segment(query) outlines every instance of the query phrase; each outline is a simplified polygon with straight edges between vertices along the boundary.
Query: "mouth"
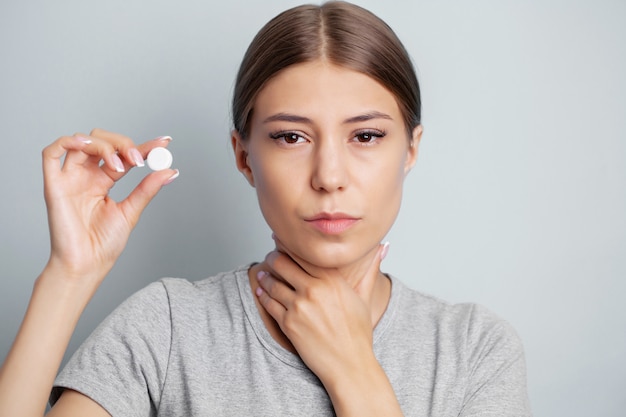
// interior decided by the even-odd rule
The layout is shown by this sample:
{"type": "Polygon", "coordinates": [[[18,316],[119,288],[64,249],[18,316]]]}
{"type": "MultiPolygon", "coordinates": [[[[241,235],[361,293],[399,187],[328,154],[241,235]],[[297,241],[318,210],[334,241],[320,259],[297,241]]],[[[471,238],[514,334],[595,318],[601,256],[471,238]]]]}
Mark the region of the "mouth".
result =
{"type": "Polygon", "coordinates": [[[324,234],[335,235],[341,234],[349,229],[361,219],[344,213],[320,213],[305,219],[306,222],[310,224],[316,229],[324,234]]]}

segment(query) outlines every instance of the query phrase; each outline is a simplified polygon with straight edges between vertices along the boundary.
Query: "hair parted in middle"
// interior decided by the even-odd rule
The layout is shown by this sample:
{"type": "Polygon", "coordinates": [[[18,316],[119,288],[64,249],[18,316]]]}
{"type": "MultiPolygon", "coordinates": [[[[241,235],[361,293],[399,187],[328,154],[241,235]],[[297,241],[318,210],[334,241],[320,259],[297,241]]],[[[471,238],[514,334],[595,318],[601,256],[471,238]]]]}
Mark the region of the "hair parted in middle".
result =
{"type": "Polygon", "coordinates": [[[267,82],[280,71],[292,65],[314,61],[318,59],[365,74],[379,82],[394,95],[401,111],[409,138],[413,129],[421,123],[421,102],[419,86],[413,65],[406,50],[391,28],[382,20],[364,8],[342,1],[330,1],[319,6],[311,5],[302,5],[283,12],[267,23],[257,34],[246,51],[237,75],[232,105],[232,114],[234,127],[244,140],[248,137],[255,99],[267,82]]]}

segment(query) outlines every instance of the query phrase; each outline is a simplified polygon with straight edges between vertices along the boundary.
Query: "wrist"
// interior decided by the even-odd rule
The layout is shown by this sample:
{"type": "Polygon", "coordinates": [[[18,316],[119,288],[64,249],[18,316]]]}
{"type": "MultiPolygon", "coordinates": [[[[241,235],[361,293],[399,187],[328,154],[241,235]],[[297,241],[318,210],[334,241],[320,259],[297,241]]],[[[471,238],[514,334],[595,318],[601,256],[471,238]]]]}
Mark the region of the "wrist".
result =
{"type": "Polygon", "coordinates": [[[75,304],[83,304],[78,301],[84,299],[85,306],[96,291],[102,280],[99,276],[93,273],[83,274],[70,268],[65,268],[51,260],[46,265],[41,273],[35,281],[33,291],[35,293],[43,293],[61,300],[71,301],[75,304]]]}
{"type": "Polygon", "coordinates": [[[332,377],[323,382],[332,402],[337,416],[378,416],[382,415],[389,416],[401,416],[402,413],[390,382],[384,370],[375,357],[372,352],[371,356],[361,362],[357,368],[348,371],[344,370],[334,372],[332,377]]]}
{"type": "Polygon", "coordinates": [[[86,265],[81,265],[84,263],[77,261],[74,262],[61,259],[52,253],[37,281],[53,281],[58,285],[62,285],[69,288],[79,289],[85,287],[98,286],[111,268],[99,268],[96,262],[86,265]]]}

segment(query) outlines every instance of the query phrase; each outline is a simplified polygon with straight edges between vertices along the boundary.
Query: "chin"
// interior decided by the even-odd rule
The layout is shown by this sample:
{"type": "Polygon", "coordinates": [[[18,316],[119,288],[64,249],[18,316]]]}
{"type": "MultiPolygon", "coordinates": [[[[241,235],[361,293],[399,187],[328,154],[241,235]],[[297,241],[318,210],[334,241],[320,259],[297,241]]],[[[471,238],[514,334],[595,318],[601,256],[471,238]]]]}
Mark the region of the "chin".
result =
{"type": "Polygon", "coordinates": [[[318,245],[314,248],[298,248],[292,251],[306,262],[315,267],[327,269],[346,268],[358,262],[371,251],[376,248],[376,243],[366,247],[362,245],[351,245],[343,243],[330,243],[323,245],[318,245]]]}

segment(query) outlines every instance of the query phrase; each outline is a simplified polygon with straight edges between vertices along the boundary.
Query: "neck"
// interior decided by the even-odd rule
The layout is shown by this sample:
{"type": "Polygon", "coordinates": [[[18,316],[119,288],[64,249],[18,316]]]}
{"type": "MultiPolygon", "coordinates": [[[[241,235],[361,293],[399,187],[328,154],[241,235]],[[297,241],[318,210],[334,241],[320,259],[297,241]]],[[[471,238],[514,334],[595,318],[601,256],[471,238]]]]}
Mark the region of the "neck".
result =
{"type": "MultiPolygon", "coordinates": [[[[361,289],[360,285],[368,272],[374,256],[376,256],[376,248],[357,262],[347,266],[332,268],[320,267],[299,259],[294,261],[307,273],[313,277],[329,276],[346,280],[353,289],[359,288],[358,294],[370,310],[373,329],[376,325],[386,310],[391,294],[391,280],[379,270],[374,271],[373,284],[368,288],[361,289]]],[[[251,266],[248,275],[254,299],[261,317],[270,334],[281,346],[290,351],[297,354],[291,343],[274,320],[260,304],[255,294],[258,284],[255,276],[260,270],[269,270],[265,262],[251,266]]]]}
{"type": "Polygon", "coordinates": [[[324,267],[310,263],[303,259],[295,256],[291,256],[294,261],[308,274],[312,277],[330,277],[333,279],[341,279],[347,282],[352,288],[356,290],[363,300],[368,306],[373,315],[373,326],[377,323],[385,309],[389,298],[390,282],[388,278],[378,269],[372,270],[372,265],[376,262],[375,259],[379,248],[375,247],[364,255],[359,259],[347,265],[343,265],[334,267],[324,267]],[[361,285],[368,281],[372,284],[361,285]],[[369,275],[374,273],[375,277],[369,275]]]}

